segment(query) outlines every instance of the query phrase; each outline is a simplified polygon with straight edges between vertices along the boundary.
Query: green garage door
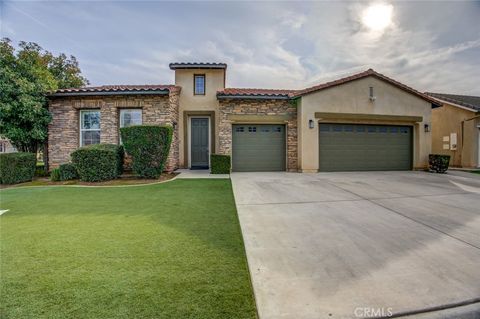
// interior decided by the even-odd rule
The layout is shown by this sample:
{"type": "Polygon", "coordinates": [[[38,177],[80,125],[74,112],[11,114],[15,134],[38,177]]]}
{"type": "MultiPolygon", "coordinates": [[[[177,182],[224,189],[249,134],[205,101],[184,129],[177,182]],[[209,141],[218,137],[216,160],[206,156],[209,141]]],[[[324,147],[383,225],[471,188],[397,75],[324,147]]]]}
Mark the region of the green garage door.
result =
{"type": "Polygon", "coordinates": [[[336,124],[319,124],[319,160],[320,171],[362,171],[385,170],[410,170],[412,167],[412,127],[406,126],[366,125],[336,124]]]}
{"type": "Polygon", "coordinates": [[[262,125],[248,124],[246,125],[233,125],[232,142],[233,146],[232,155],[232,171],[285,171],[286,152],[285,125],[262,125]]]}

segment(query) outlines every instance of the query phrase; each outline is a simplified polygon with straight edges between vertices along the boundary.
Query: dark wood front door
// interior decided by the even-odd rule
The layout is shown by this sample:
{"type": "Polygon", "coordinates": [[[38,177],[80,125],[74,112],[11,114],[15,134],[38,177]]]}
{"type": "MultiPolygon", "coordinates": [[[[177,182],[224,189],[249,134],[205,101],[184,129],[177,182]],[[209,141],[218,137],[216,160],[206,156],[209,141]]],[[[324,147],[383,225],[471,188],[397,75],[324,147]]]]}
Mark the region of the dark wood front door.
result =
{"type": "Polygon", "coordinates": [[[209,118],[192,118],[191,121],[191,168],[209,168],[209,118]]]}

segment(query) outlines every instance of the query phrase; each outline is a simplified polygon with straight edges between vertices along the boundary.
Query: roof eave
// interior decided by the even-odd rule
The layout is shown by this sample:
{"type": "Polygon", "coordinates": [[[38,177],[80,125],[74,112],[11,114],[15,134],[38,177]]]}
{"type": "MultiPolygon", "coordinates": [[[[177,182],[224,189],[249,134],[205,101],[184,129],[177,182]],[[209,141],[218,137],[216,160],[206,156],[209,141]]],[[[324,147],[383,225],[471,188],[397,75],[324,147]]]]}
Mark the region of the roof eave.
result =
{"type": "Polygon", "coordinates": [[[74,92],[58,92],[48,95],[48,97],[65,97],[88,96],[103,96],[126,95],[169,95],[170,91],[171,90],[166,89],[162,90],[145,90],[123,91],[96,91],[74,92]]]}
{"type": "Polygon", "coordinates": [[[428,96],[430,96],[434,99],[438,101],[439,101],[441,107],[444,104],[448,104],[453,106],[459,108],[474,112],[480,112],[480,110],[453,102],[438,98],[439,97],[434,97],[430,95],[428,96]]]}
{"type": "Polygon", "coordinates": [[[228,65],[224,64],[184,64],[172,63],[168,66],[171,70],[182,69],[226,69],[228,65]]]}

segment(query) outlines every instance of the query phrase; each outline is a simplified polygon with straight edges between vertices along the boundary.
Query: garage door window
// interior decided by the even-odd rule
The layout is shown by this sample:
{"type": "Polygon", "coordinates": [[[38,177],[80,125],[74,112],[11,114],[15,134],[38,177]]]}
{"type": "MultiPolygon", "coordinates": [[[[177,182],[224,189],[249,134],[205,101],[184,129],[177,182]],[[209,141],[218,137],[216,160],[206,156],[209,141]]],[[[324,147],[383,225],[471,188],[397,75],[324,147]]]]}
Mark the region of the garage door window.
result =
{"type": "Polygon", "coordinates": [[[248,130],[249,132],[253,133],[257,131],[256,127],[249,127],[248,130]]]}
{"type": "Polygon", "coordinates": [[[236,127],[236,132],[244,132],[244,127],[243,126],[241,127],[236,127]]]}

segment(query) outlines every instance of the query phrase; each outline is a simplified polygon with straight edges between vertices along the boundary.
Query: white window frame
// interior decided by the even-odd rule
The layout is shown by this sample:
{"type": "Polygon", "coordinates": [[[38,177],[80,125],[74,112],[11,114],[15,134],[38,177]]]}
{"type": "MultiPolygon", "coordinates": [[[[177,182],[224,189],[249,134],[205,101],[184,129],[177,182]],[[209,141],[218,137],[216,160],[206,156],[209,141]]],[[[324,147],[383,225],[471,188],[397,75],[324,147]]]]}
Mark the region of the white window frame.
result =
{"type": "Polygon", "coordinates": [[[101,114],[100,109],[86,109],[84,110],[80,110],[79,117],[79,143],[80,147],[84,146],[83,143],[82,133],[84,132],[91,131],[99,131],[101,137],[101,114]],[[83,113],[89,113],[91,112],[98,112],[100,116],[100,128],[98,129],[83,129],[82,126],[83,117],[83,113]]]}
{"type": "Polygon", "coordinates": [[[119,128],[125,127],[124,124],[122,115],[126,112],[131,112],[133,111],[140,112],[140,117],[141,123],[139,124],[133,124],[136,125],[142,125],[143,123],[143,114],[142,109],[138,108],[128,108],[124,109],[120,109],[120,115],[119,113],[120,119],[119,124],[119,128]]]}
{"type": "Polygon", "coordinates": [[[139,111],[141,116],[140,115],[141,123],[139,124],[133,124],[136,125],[142,125],[143,123],[143,109],[139,108],[126,108],[124,109],[120,109],[119,114],[119,124],[118,129],[119,133],[118,134],[118,138],[119,144],[122,144],[120,129],[120,128],[125,127],[124,124],[122,114],[128,111],[139,111]]]}

